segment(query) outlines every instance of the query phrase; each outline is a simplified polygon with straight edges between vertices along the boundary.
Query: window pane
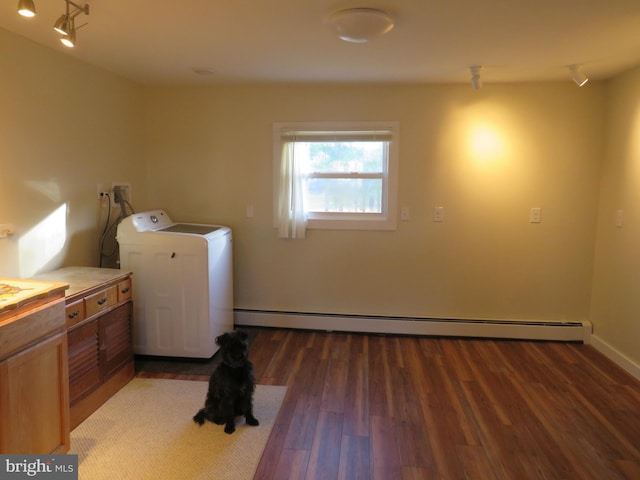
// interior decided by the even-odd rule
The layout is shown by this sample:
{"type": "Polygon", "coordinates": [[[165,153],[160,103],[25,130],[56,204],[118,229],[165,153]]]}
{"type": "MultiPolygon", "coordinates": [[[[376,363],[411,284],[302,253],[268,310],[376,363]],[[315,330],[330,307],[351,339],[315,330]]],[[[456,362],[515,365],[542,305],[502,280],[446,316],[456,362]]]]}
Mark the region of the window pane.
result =
{"type": "Polygon", "coordinates": [[[374,213],[382,213],[382,179],[356,179],[342,178],[336,179],[308,178],[305,183],[305,210],[315,212],[374,213]]]}
{"type": "Polygon", "coordinates": [[[363,173],[380,173],[384,171],[384,161],[386,154],[386,142],[381,141],[361,142],[297,142],[300,150],[296,150],[296,154],[308,155],[307,172],[331,172],[336,173],[340,172],[363,173]]]}
{"type": "Polygon", "coordinates": [[[397,225],[397,210],[399,123],[394,121],[378,122],[309,122],[273,123],[274,149],[273,177],[274,181],[274,226],[281,231],[286,227],[296,223],[298,218],[305,218],[306,228],[317,229],[380,230],[395,230],[397,225]]]}

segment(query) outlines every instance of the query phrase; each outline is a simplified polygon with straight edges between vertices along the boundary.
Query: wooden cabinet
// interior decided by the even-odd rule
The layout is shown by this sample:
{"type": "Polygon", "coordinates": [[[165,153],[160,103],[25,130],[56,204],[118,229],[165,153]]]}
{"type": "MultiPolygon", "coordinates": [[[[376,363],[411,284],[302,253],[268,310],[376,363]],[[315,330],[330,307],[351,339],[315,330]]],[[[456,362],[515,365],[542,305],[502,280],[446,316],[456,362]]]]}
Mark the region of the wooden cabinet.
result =
{"type": "Polygon", "coordinates": [[[64,285],[54,292],[36,300],[11,308],[0,308],[0,454],[34,454],[67,453],[70,445],[70,423],[68,385],[67,342],[65,319],[64,285]]]}
{"type": "Polygon", "coordinates": [[[60,333],[34,346],[19,353],[0,363],[0,385],[9,394],[1,401],[0,420],[2,427],[2,435],[0,441],[0,451],[4,453],[66,453],[69,448],[69,417],[67,388],[66,337],[64,333],[60,333]]]}
{"type": "Polygon", "coordinates": [[[73,404],[79,399],[99,386],[102,378],[100,370],[98,326],[98,322],[95,321],[80,327],[68,333],[69,378],[69,391],[70,403],[73,404]]]}
{"type": "Polygon", "coordinates": [[[108,379],[129,363],[133,361],[133,354],[131,336],[132,301],[129,301],[100,318],[99,325],[100,353],[100,363],[103,379],[108,379]]]}
{"type": "Polygon", "coordinates": [[[70,420],[71,429],[75,428],[109,398],[133,378],[134,370],[132,339],[132,305],[131,296],[132,282],[130,273],[121,270],[84,267],[70,267],[47,273],[47,278],[68,282],[70,286],[66,298],[66,325],[67,329],[70,420]]]}
{"type": "Polygon", "coordinates": [[[127,302],[112,310],[68,332],[69,377],[70,391],[70,404],[72,408],[83,398],[108,380],[132,362],[133,356],[131,344],[131,328],[130,323],[132,310],[131,302],[127,302]]]}

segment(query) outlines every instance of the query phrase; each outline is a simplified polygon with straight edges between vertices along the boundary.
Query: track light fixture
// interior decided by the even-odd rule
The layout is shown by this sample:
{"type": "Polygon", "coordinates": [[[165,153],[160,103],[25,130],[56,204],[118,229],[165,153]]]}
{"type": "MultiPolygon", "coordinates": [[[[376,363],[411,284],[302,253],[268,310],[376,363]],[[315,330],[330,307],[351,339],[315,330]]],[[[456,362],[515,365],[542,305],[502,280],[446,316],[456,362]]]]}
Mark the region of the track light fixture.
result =
{"type": "Polygon", "coordinates": [[[482,68],[482,66],[476,65],[468,67],[471,74],[471,84],[474,90],[479,90],[482,86],[482,81],[480,76],[480,72],[482,68]]]}
{"type": "Polygon", "coordinates": [[[69,32],[67,35],[63,35],[60,39],[60,42],[67,47],[71,48],[75,46],[76,38],[76,31],[74,23],[75,23],[72,17],[69,22],[70,26],[69,32]]]}
{"type": "Polygon", "coordinates": [[[589,79],[580,69],[580,66],[575,64],[568,66],[571,73],[571,77],[574,82],[580,87],[581,87],[587,83],[589,79]]]}
{"type": "Polygon", "coordinates": [[[55,31],[56,31],[62,35],[69,35],[72,28],[71,25],[73,21],[68,14],[62,14],[55,23],[53,27],[55,31]]]}
{"type": "Polygon", "coordinates": [[[75,47],[76,35],[75,18],[82,13],[89,16],[89,5],[87,4],[80,6],[69,0],[65,0],[66,10],[64,14],[60,16],[53,26],[54,30],[63,35],[60,39],[62,44],[68,47],[75,47]],[[75,8],[71,10],[70,6],[75,8]]]}
{"type": "Polygon", "coordinates": [[[20,0],[18,4],[18,13],[25,17],[32,17],[36,15],[36,9],[33,0],[20,0]]]}
{"type": "MultiPolygon", "coordinates": [[[[75,18],[81,14],[89,15],[89,4],[79,5],[70,0],[65,0],[65,13],[60,16],[53,26],[54,29],[63,36],[60,40],[65,46],[70,47],[75,46],[76,36],[76,30],[85,25],[85,23],[76,28],[75,23],[75,18]]],[[[18,13],[23,16],[28,17],[33,17],[36,13],[35,5],[33,0],[19,0],[18,7],[18,13]]]]}

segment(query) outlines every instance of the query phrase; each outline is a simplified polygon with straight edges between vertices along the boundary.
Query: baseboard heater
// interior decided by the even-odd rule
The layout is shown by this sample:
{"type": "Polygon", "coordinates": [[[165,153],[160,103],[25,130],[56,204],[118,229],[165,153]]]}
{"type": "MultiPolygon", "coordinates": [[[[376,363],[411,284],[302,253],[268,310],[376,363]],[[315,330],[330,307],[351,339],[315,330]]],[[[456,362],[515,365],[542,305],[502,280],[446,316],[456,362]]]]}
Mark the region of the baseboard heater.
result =
{"type": "Polygon", "coordinates": [[[352,315],[241,309],[234,309],[234,319],[236,325],[271,327],[368,333],[440,336],[494,338],[532,340],[568,341],[589,343],[592,329],[590,322],[539,321],[523,320],[452,319],[382,316],[352,315]]]}

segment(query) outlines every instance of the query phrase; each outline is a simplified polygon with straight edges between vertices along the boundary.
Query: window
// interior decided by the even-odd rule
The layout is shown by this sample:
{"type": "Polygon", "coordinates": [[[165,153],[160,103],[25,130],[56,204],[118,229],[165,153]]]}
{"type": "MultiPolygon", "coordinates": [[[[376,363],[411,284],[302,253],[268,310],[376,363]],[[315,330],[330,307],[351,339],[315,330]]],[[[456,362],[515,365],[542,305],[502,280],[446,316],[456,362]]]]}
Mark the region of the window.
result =
{"type": "Polygon", "coordinates": [[[274,212],[280,238],[304,238],[306,228],[392,230],[396,228],[396,209],[398,158],[398,122],[370,122],[330,124],[308,123],[286,124],[278,123],[274,125],[274,212]]]}

